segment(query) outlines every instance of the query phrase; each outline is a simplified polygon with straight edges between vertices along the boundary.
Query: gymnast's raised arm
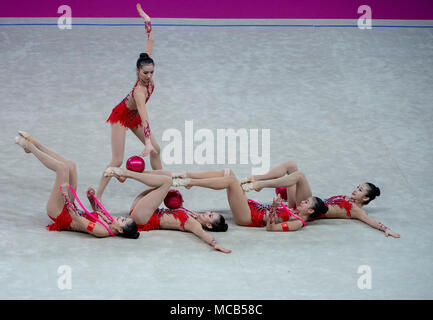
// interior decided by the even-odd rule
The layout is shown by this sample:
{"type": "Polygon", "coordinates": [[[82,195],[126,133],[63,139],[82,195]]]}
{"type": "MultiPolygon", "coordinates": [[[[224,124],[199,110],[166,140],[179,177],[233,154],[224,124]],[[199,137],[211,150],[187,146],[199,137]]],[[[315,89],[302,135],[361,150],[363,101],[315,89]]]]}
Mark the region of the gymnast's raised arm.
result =
{"type": "Polygon", "coordinates": [[[149,16],[143,11],[140,4],[138,2],[137,6],[137,10],[141,17],[144,19],[145,23],[146,32],[148,36],[148,39],[146,48],[145,53],[146,53],[150,56],[149,57],[151,56],[154,43],[154,40],[153,35],[151,31],[152,30],[151,25],[151,20],[149,16]]]}

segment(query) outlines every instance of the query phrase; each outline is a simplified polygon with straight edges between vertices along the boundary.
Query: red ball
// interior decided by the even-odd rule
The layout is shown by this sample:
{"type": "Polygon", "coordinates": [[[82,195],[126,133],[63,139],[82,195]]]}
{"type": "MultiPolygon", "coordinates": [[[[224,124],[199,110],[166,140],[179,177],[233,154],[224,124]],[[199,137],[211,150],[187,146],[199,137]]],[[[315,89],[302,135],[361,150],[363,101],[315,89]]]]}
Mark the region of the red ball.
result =
{"type": "Polygon", "coordinates": [[[131,171],[139,172],[143,172],[145,168],[145,163],[143,159],[141,157],[137,156],[132,156],[127,160],[126,164],[126,168],[131,171]]]}
{"type": "Polygon", "coordinates": [[[183,202],[183,198],[181,194],[178,190],[172,189],[167,194],[164,200],[164,203],[166,207],[172,209],[176,209],[181,207],[183,202]]]}
{"type": "Polygon", "coordinates": [[[286,201],[287,201],[287,188],[283,187],[278,187],[280,188],[275,188],[276,195],[280,194],[282,199],[286,201]]]}

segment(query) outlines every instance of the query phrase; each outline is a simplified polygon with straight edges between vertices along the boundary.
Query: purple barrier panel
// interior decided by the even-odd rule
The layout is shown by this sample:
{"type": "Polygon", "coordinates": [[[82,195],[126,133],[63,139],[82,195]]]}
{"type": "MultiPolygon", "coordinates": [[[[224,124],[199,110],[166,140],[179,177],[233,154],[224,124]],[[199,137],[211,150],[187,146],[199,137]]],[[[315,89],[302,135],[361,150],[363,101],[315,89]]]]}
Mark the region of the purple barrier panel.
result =
{"type": "MultiPolygon", "coordinates": [[[[140,2],[143,8],[151,17],[158,18],[249,19],[357,19],[362,15],[357,13],[359,5],[369,5],[372,10],[372,19],[429,20],[433,20],[433,0],[314,0],[183,0],[147,0],[140,2]]],[[[62,5],[69,5],[72,10],[72,17],[122,17],[127,18],[138,17],[135,6],[138,0],[5,0],[0,0],[0,17],[58,17],[62,14],[57,13],[58,7],[62,5]]]]}

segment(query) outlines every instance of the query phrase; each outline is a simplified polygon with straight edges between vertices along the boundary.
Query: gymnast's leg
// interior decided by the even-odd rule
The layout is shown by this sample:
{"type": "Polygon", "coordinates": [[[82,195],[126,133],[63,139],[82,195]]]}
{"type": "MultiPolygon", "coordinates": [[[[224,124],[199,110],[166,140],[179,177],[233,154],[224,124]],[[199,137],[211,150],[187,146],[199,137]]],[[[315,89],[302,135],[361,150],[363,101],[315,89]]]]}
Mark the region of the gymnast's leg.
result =
{"type": "Polygon", "coordinates": [[[219,190],[226,189],[228,202],[234,218],[235,223],[239,225],[246,226],[251,223],[251,212],[248,204],[248,200],[237,178],[230,169],[227,169],[218,171],[201,173],[196,173],[188,172],[187,177],[202,177],[200,178],[186,178],[187,183],[186,187],[198,186],[215,190],[219,190]]]}
{"type": "Polygon", "coordinates": [[[170,173],[162,174],[140,173],[120,168],[108,168],[105,173],[113,175],[119,178],[133,179],[147,185],[153,189],[147,190],[134,200],[131,214],[131,218],[138,224],[142,225],[146,224],[155,211],[161,204],[166,196],[172,185],[172,181],[170,173]]]}
{"type": "Polygon", "coordinates": [[[68,165],[60,161],[55,159],[49,155],[44,152],[40,150],[32,143],[21,137],[16,137],[15,140],[17,144],[29,151],[47,168],[56,172],[56,177],[49,199],[47,203],[47,212],[50,217],[55,218],[62,212],[65,202],[63,195],[59,188],[62,184],[64,186],[69,184],[69,169],[68,165]]]}

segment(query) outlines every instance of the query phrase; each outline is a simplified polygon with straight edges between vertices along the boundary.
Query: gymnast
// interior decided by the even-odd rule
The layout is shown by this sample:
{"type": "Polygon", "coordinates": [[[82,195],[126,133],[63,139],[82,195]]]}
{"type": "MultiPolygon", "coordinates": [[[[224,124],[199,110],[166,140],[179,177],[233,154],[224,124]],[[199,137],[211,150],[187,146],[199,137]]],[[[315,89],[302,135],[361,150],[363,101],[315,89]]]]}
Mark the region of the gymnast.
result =
{"type": "MultiPolygon", "coordinates": [[[[137,80],[131,92],[113,109],[111,114],[107,120],[111,125],[112,160],[106,167],[120,167],[124,158],[126,132],[129,128],[142,142],[146,146],[140,156],[150,156],[150,161],[152,169],[157,170],[162,169],[162,165],[160,157],[160,148],[150,128],[146,104],[154,90],[154,83],[152,79],[154,71],[154,62],[151,57],[154,41],[151,29],[151,21],[149,16],[143,12],[140,4],[137,4],[137,10],[144,21],[148,39],[145,53],[141,53],[136,63],[137,80]]],[[[97,191],[96,196],[99,200],[111,178],[102,174],[97,191]]]]}
{"type": "MultiPolygon", "coordinates": [[[[350,196],[344,196],[342,195],[334,196],[324,200],[327,210],[320,215],[315,217],[310,217],[310,221],[323,218],[357,219],[380,231],[384,232],[386,237],[390,236],[396,238],[400,238],[400,235],[392,231],[391,229],[369,217],[363,207],[380,195],[380,189],[371,183],[367,182],[357,186],[350,196]]],[[[289,207],[297,207],[299,199],[296,197],[298,193],[298,181],[303,181],[306,179],[304,174],[298,170],[296,163],[292,161],[288,161],[272,169],[263,175],[251,176],[241,180],[242,188],[247,192],[253,190],[260,191],[264,188],[278,188],[280,187],[287,188],[287,200],[289,207]]]]}
{"type": "Polygon", "coordinates": [[[151,225],[155,230],[155,218],[160,220],[159,229],[177,229],[192,232],[217,250],[227,253],[232,252],[218,245],[214,238],[204,231],[203,227],[214,231],[227,231],[227,226],[223,217],[217,214],[209,212],[201,214],[195,214],[185,209],[174,211],[158,209],[172,185],[171,173],[161,171],[140,173],[119,168],[107,168],[103,174],[110,176],[117,174],[125,180],[130,177],[153,188],[140,194],[133,202],[133,209],[130,213],[130,217],[111,217],[96,197],[92,188],[87,189],[87,196],[93,209],[91,213],[86,210],[76,197],[75,190],[77,186],[77,169],[74,163],[49,149],[27,133],[19,130],[20,136],[15,138],[15,143],[21,146],[26,153],[33,153],[37,159],[48,168],[56,172],[56,179],[47,204],[47,214],[55,222],[46,228],[51,231],[59,231],[63,230],[85,232],[98,237],[104,237],[116,235],[135,239],[139,237],[139,231],[150,230],[151,225]],[[79,209],[75,204],[76,199],[85,211],[79,209]]]}
{"type": "MultiPolygon", "coordinates": [[[[136,239],[139,235],[136,223],[130,218],[107,216],[101,209],[93,205],[94,209],[92,213],[78,209],[75,203],[76,196],[75,192],[78,178],[76,166],[74,162],[63,157],[49,149],[27,133],[19,131],[20,136],[15,137],[15,143],[22,147],[26,153],[31,153],[46,167],[56,173],[55,181],[49,198],[46,207],[47,213],[54,223],[46,227],[51,231],[60,231],[62,230],[84,232],[100,238],[114,235],[136,239]]],[[[93,200],[91,189],[89,189],[87,193],[88,198],[93,200]]]]}
{"type": "Polygon", "coordinates": [[[247,198],[245,193],[239,181],[231,169],[225,169],[220,171],[200,172],[184,172],[172,175],[173,179],[173,184],[175,187],[182,186],[189,188],[196,186],[218,190],[226,189],[227,193],[227,198],[235,223],[240,226],[257,227],[266,227],[266,231],[296,231],[306,225],[306,221],[312,218],[317,217],[325,212],[326,208],[322,200],[316,197],[312,197],[308,182],[304,176],[296,182],[297,188],[295,196],[297,203],[296,209],[286,207],[281,201],[281,196],[274,199],[272,205],[261,204],[252,200],[247,198]]]}
{"type": "Polygon", "coordinates": [[[105,174],[109,176],[113,176],[122,181],[126,181],[129,178],[139,175],[145,176],[148,175],[158,175],[166,180],[168,185],[162,198],[157,189],[151,188],[139,194],[133,202],[130,211],[130,216],[137,224],[139,231],[148,231],[161,229],[186,231],[192,233],[211,246],[216,250],[225,253],[231,253],[231,251],[220,246],[212,236],[206,231],[225,232],[228,227],[223,216],[217,213],[207,211],[203,213],[193,212],[182,207],[175,209],[160,209],[159,205],[163,200],[172,184],[171,172],[159,170],[154,170],[145,172],[141,174],[123,168],[113,167],[105,169],[105,174]],[[151,205],[149,205],[149,199],[158,199],[151,205]]]}

